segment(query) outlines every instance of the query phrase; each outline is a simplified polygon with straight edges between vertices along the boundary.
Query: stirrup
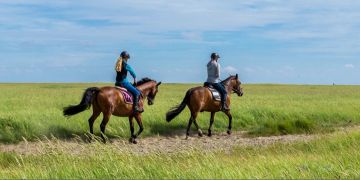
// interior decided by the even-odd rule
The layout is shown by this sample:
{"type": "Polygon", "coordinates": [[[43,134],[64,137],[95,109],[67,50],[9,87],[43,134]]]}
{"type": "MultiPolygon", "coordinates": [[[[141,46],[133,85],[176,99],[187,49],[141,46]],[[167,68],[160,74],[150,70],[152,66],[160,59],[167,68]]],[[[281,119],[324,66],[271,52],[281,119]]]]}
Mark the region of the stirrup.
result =
{"type": "Polygon", "coordinates": [[[134,106],[134,111],[133,109],[134,113],[140,113],[144,112],[144,109],[143,108],[135,107],[134,106]]]}
{"type": "Polygon", "coordinates": [[[221,107],[221,111],[229,111],[231,109],[225,105],[221,107]]]}

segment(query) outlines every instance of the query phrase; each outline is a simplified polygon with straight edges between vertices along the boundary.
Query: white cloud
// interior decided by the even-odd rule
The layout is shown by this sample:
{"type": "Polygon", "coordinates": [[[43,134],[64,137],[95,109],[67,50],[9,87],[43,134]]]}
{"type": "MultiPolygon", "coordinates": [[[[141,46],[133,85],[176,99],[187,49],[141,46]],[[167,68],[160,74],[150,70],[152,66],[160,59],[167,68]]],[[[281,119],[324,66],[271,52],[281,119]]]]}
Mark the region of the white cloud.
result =
{"type": "Polygon", "coordinates": [[[354,0],[334,1],[325,0],[301,2],[295,1],[286,2],[279,0],[262,1],[258,0],[250,1],[215,1],[203,0],[195,1],[189,0],[170,2],[163,0],[150,1],[144,0],[104,1],[100,3],[96,1],[54,1],[34,0],[30,1],[22,0],[14,0],[4,3],[0,3],[0,11],[2,15],[0,19],[0,24],[21,27],[17,30],[10,30],[0,29],[0,34],[7,34],[3,37],[18,37],[22,39],[30,37],[35,37],[45,41],[55,37],[88,40],[100,39],[104,41],[110,40],[125,41],[136,41],[146,44],[153,44],[157,42],[172,41],[177,40],[160,34],[171,32],[176,32],[180,33],[179,39],[191,42],[196,41],[205,41],[204,32],[215,31],[243,31],[247,28],[257,28],[256,35],[282,41],[291,41],[295,39],[310,39],[315,42],[294,49],[300,51],[350,51],[354,48],[358,53],[360,50],[358,28],[360,24],[359,1],[354,0]],[[109,26],[99,28],[86,24],[82,24],[82,20],[103,20],[109,22],[109,26]],[[43,12],[32,8],[37,6],[44,7],[58,8],[55,14],[43,12]],[[338,42],[348,42],[343,44],[340,49],[338,42]],[[276,24],[276,28],[265,28],[276,24]],[[123,10],[119,11],[120,6],[123,10]]]}
{"type": "Polygon", "coordinates": [[[344,67],[347,68],[352,69],[356,67],[352,64],[345,64],[344,67]]]}
{"type": "MultiPolygon", "coordinates": [[[[271,52],[278,53],[270,48],[274,43],[277,48],[283,48],[281,54],[300,53],[309,61],[316,60],[317,56],[308,56],[314,54],[325,54],[332,57],[349,57],[348,59],[342,58],[344,64],[348,62],[353,62],[352,58],[360,53],[360,10],[360,1],[354,0],[340,0],[295,1],[275,0],[264,1],[258,0],[247,1],[231,0],[227,1],[209,0],[186,0],[180,1],[156,0],[152,1],[144,0],[114,0],[102,1],[68,0],[58,1],[36,0],[14,0],[0,2],[0,32],[2,36],[0,40],[0,53],[5,54],[10,58],[2,57],[3,61],[10,59],[17,62],[21,62],[22,56],[27,53],[33,55],[31,61],[40,61],[39,66],[50,67],[72,67],[81,66],[93,59],[111,59],[112,55],[106,55],[120,48],[124,48],[140,53],[150,49],[164,56],[171,56],[190,51],[195,51],[199,52],[226,49],[236,55],[250,53],[261,58],[261,62],[275,57],[264,57],[269,54],[260,53],[269,47],[271,52]],[[194,48],[193,43],[204,43],[203,49],[194,48]],[[240,42],[249,43],[249,51],[245,50],[240,42]],[[176,46],[178,42],[187,44],[180,46],[176,46]],[[94,53],[94,55],[87,55],[83,53],[94,53]],[[72,53],[76,56],[66,55],[72,53]],[[169,50],[170,47],[177,50],[169,50]]],[[[248,74],[260,74],[270,78],[274,73],[281,72],[290,73],[295,70],[291,67],[264,68],[258,67],[255,63],[239,70],[248,74]]],[[[224,68],[225,73],[234,73],[238,71],[236,68],[229,66],[224,68]]],[[[354,64],[347,64],[342,68],[355,68],[354,64]]],[[[0,67],[0,71],[5,71],[4,67],[0,67]]]]}
{"type": "Polygon", "coordinates": [[[223,69],[224,71],[225,72],[231,74],[237,73],[238,71],[236,68],[231,66],[228,66],[223,69]]]}
{"type": "MultiPolygon", "coordinates": [[[[8,24],[19,27],[16,31],[10,30],[2,30],[15,36],[22,35],[25,37],[40,37],[41,39],[57,37],[83,38],[96,37],[103,39],[134,40],[134,39],[145,43],[150,37],[149,33],[156,33],[180,32],[180,38],[191,41],[195,41],[203,40],[202,33],[208,31],[237,31],[243,28],[257,26],[262,26],[274,23],[282,23],[287,21],[290,14],[284,9],[264,6],[257,10],[246,7],[255,4],[233,1],[229,3],[224,3],[216,1],[193,1],[187,0],[168,3],[170,2],[164,0],[152,1],[139,0],[137,1],[105,1],[100,3],[95,1],[65,1],[62,3],[50,3],[46,1],[35,1],[14,0],[14,1],[0,4],[1,9],[7,9],[0,19],[0,24],[8,24]],[[82,20],[98,20],[100,19],[110,23],[109,27],[103,28],[91,27],[91,25],[82,24],[82,20]],[[54,15],[36,9],[37,6],[42,7],[52,7],[49,9],[58,9],[54,15]],[[69,10],[69,6],[73,7],[77,10],[69,10]],[[44,32],[31,32],[39,29],[44,32]],[[122,7],[123,11],[119,11],[117,7],[122,7]],[[144,32],[148,33],[144,36],[144,32]]],[[[166,36],[158,37],[149,40],[154,40],[159,41],[166,40],[166,36]]]]}
{"type": "Polygon", "coordinates": [[[254,72],[255,70],[255,69],[250,67],[246,67],[245,69],[244,67],[244,71],[250,73],[254,72]]]}
{"type": "Polygon", "coordinates": [[[294,71],[296,69],[294,67],[290,66],[286,66],[285,65],[284,70],[289,71],[294,71]]]}
{"type": "Polygon", "coordinates": [[[294,73],[295,72],[295,68],[294,68],[291,66],[286,66],[282,67],[275,72],[285,75],[288,75],[294,73]]]}
{"type": "Polygon", "coordinates": [[[180,34],[182,35],[182,37],[187,40],[196,41],[202,41],[203,39],[202,34],[198,32],[184,32],[180,34]]]}

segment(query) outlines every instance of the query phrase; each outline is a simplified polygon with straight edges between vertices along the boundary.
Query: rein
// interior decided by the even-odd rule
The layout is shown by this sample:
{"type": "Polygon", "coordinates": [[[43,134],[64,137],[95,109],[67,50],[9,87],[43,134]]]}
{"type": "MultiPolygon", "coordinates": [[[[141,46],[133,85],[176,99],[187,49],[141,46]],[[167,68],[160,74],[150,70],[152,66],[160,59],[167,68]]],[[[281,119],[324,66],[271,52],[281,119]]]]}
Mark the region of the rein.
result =
{"type": "MultiPolygon", "coordinates": [[[[227,84],[234,78],[232,77],[230,77],[226,79],[222,81],[221,80],[221,84],[225,86],[225,87],[229,87],[230,85],[227,84]]],[[[232,91],[239,92],[238,91],[238,90],[233,87],[232,86],[232,91]]],[[[228,88],[225,89],[228,91],[228,88]]],[[[231,93],[231,91],[229,92],[227,93],[231,93]]]]}
{"type": "Polygon", "coordinates": [[[139,89],[139,90],[141,93],[141,97],[144,98],[148,98],[151,102],[153,99],[154,98],[150,98],[149,95],[145,96],[145,92],[147,88],[152,88],[150,86],[148,87],[144,85],[148,85],[146,84],[151,82],[153,81],[148,81],[150,82],[147,82],[141,85],[135,87],[139,89]],[[140,87],[142,86],[145,86],[145,88],[141,90],[138,88],[140,87]]]}

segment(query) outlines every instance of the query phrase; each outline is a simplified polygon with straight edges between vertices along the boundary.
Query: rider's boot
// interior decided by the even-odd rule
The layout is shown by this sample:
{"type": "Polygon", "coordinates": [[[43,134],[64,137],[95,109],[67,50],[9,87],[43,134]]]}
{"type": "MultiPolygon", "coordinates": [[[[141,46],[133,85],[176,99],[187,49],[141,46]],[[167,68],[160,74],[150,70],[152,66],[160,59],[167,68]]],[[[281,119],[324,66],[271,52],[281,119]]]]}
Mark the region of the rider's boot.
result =
{"type": "Polygon", "coordinates": [[[223,99],[222,97],[221,104],[221,111],[226,112],[224,111],[229,111],[230,110],[226,103],[226,99],[223,99]]]}
{"type": "Polygon", "coordinates": [[[143,108],[139,106],[139,102],[140,96],[135,96],[134,99],[134,113],[140,113],[144,112],[143,108]]]}

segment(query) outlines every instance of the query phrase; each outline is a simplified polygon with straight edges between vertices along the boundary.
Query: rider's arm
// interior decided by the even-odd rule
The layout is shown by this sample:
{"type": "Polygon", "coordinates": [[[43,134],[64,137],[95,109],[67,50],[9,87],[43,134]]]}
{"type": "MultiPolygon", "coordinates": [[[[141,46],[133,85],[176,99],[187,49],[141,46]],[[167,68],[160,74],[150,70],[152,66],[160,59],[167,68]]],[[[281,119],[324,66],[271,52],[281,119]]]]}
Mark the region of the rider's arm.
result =
{"type": "Polygon", "coordinates": [[[131,75],[134,79],[136,79],[136,75],[134,71],[130,65],[126,64],[126,69],[131,75]]]}
{"type": "Polygon", "coordinates": [[[216,70],[216,78],[220,80],[220,70],[221,68],[219,63],[217,63],[216,70]]]}

